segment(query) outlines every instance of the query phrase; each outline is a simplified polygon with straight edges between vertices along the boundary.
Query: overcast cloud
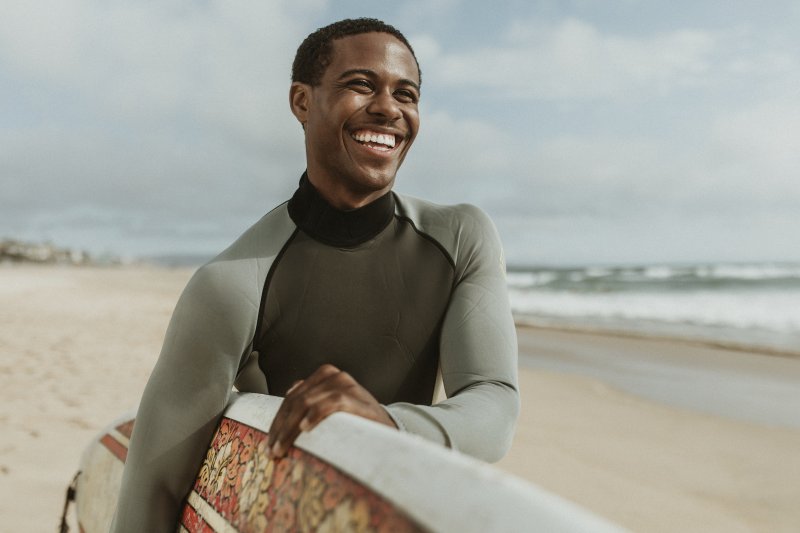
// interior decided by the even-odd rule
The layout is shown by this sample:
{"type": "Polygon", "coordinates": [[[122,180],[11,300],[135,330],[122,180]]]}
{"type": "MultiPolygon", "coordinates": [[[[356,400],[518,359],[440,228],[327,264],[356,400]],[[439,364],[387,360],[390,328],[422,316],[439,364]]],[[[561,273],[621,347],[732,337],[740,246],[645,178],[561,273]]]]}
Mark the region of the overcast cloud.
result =
{"type": "Polygon", "coordinates": [[[800,260],[800,148],[799,38],[800,14],[792,3],[769,3],[773,12],[753,11],[752,3],[669,3],[671,16],[659,2],[530,2],[483,6],[453,0],[403,2],[363,12],[354,2],[299,1],[169,2],[150,3],[56,0],[49,2],[5,2],[0,23],[0,237],[20,237],[127,255],[218,251],[273,206],[289,197],[304,166],[302,133],[288,109],[289,68],[296,46],[312,29],[345,16],[379,16],[403,29],[416,49],[423,69],[422,130],[397,182],[400,191],[445,203],[472,202],[487,210],[500,228],[510,262],[524,263],[728,260],[800,260]]]}

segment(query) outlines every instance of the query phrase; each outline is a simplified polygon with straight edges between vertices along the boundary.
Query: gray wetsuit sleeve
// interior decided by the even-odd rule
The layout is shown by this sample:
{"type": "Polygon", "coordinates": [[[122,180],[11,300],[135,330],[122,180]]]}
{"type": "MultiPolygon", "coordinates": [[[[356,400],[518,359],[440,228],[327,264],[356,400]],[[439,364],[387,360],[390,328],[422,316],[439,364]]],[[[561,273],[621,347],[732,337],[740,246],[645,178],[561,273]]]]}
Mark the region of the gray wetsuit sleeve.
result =
{"type": "Polygon", "coordinates": [[[230,272],[225,261],[204,266],[193,276],[180,298],[171,320],[160,357],[145,389],[139,409],[124,472],[121,491],[112,531],[151,532],[174,531],[183,501],[190,489],[218,420],[226,405],[247,341],[252,335],[253,316],[258,312],[258,293],[237,291],[236,273],[230,272]]]}
{"type": "Polygon", "coordinates": [[[219,418],[226,406],[238,371],[249,356],[249,348],[255,331],[262,287],[270,266],[295,228],[283,204],[266,215],[216,258],[195,273],[180,298],[171,319],[160,356],[146,387],[138,411],[124,471],[118,506],[112,528],[114,532],[158,532],[175,530],[184,499],[188,494],[204,457],[219,418]]]}
{"type": "Polygon", "coordinates": [[[456,228],[450,227],[449,233],[456,236],[449,242],[443,232],[439,238],[436,231],[442,224],[434,225],[429,232],[451,253],[455,263],[457,282],[444,318],[440,342],[440,365],[447,400],[432,406],[426,406],[398,403],[387,406],[387,410],[401,429],[411,432],[487,461],[498,461],[510,447],[519,410],[519,397],[517,379],[517,345],[515,329],[508,298],[502,249],[498,235],[490,219],[480,210],[471,206],[458,206],[456,228]]]}

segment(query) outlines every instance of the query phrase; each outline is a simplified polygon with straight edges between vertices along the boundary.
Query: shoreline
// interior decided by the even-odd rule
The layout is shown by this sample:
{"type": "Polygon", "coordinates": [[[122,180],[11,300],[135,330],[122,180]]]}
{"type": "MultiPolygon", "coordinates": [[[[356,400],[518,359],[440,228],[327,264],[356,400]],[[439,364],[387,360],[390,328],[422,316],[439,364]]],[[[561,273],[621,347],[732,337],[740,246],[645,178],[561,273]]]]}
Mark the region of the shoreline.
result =
{"type": "Polygon", "coordinates": [[[516,328],[547,331],[554,331],[584,335],[594,335],[625,339],[648,340],[681,344],[698,347],[705,347],[722,350],[774,357],[780,357],[800,360],[800,350],[796,351],[785,350],[757,344],[745,344],[732,341],[717,340],[683,337],[677,334],[673,335],[642,331],[638,331],[587,326],[583,325],[555,324],[546,325],[537,323],[529,317],[514,316],[516,328]]]}
{"type": "Polygon", "coordinates": [[[800,402],[800,358],[767,356],[761,353],[732,350],[701,344],[636,336],[620,336],[550,329],[517,327],[520,368],[579,376],[597,380],[637,398],[676,408],[762,425],[800,429],[800,411],[795,408],[800,402]]]}

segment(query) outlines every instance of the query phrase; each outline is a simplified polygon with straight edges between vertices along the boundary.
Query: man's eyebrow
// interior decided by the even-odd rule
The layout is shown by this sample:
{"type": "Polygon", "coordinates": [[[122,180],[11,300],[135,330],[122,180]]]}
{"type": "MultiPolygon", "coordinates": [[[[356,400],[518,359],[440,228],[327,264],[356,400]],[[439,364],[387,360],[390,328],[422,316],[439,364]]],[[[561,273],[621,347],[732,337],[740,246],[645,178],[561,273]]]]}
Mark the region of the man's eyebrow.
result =
{"type": "MultiPolygon", "coordinates": [[[[377,77],[377,74],[373,71],[369,69],[351,69],[343,72],[338,78],[340,80],[355,74],[358,74],[373,78],[377,77]]],[[[419,92],[420,90],[419,84],[411,80],[403,78],[399,80],[399,83],[412,86],[414,88],[419,92]]]]}

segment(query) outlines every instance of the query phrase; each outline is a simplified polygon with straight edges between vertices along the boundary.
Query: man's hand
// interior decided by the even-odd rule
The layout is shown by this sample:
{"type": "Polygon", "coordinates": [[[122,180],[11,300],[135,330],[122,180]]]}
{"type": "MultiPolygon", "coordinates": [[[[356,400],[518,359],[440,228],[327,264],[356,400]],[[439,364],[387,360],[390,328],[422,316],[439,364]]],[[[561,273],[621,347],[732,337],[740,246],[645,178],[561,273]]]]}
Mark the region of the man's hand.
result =
{"type": "Polygon", "coordinates": [[[309,431],[330,414],[339,411],[348,412],[396,428],[395,424],[384,409],[373,396],[348,374],[331,365],[327,364],[317,369],[312,375],[305,380],[297,382],[288,390],[286,396],[271,425],[269,432],[269,454],[272,459],[284,456],[301,431],[309,431]]]}

